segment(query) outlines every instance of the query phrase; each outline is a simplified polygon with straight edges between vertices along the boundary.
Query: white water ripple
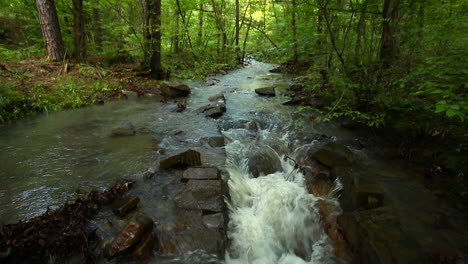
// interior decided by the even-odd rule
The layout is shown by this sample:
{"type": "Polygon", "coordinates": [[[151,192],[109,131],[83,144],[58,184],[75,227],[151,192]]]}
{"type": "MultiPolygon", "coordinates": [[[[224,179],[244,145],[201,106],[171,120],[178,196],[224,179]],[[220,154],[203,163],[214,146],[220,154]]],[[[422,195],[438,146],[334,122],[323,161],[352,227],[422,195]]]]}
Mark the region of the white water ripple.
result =
{"type": "MultiPolygon", "coordinates": [[[[224,259],[227,264],[247,263],[264,264],[335,263],[333,248],[328,237],[320,226],[320,216],[314,205],[318,198],[308,193],[305,187],[303,174],[294,168],[293,162],[281,156],[283,171],[252,179],[247,167],[248,155],[252,148],[256,148],[265,150],[267,146],[261,146],[262,142],[254,141],[245,138],[235,139],[226,146],[228,155],[227,164],[227,170],[230,176],[229,185],[231,199],[227,201],[230,212],[228,234],[231,245],[224,259]]],[[[231,133],[231,138],[236,138],[231,133]]]]}

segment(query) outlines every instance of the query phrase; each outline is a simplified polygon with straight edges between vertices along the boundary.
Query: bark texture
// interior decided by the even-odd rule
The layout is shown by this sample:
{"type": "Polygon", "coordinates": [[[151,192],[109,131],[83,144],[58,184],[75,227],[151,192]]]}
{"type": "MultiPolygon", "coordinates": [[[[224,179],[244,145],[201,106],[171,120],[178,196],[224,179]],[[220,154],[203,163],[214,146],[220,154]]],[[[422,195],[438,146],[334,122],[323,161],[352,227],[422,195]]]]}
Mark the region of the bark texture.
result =
{"type": "Polygon", "coordinates": [[[65,52],[65,50],[61,32],[56,9],[54,0],[36,0],[36,6],[39,14],[40,22],[46,50],[46,55],[49,60],[58,61],[63,59],[65,52]]]}

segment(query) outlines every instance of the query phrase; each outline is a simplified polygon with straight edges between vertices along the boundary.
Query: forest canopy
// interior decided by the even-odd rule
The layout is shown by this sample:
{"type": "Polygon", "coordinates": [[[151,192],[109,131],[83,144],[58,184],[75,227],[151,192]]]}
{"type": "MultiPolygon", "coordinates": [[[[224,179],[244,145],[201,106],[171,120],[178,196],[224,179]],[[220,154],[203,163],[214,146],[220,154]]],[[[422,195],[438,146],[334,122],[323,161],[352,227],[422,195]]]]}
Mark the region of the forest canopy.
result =
{"type": "Polygon", "coordinates": [[[458,135],[466,136],[463,131],[468,116],[467,81],[467,2],[462,0],[269,0],[48,0],[0,0],[0,55],[3,61],[25,61],[36,58],[60,61],[67,59],[81,64],[107,66],[117,63],[135,63],[149,70],[154,78],[161,79],[171,76],[182,78],[202,77],[231,65],[242,64],[248,54],[260,60],[276,63],[287,62],[301,70],[297,79],[309,90],[324,97],[331,107],[317,111],[323,113],[323,120],[344,116],[362,121],[371,126],[393,125],[417,127],[418,133],[438,135],[456,131],[458,135]]]}

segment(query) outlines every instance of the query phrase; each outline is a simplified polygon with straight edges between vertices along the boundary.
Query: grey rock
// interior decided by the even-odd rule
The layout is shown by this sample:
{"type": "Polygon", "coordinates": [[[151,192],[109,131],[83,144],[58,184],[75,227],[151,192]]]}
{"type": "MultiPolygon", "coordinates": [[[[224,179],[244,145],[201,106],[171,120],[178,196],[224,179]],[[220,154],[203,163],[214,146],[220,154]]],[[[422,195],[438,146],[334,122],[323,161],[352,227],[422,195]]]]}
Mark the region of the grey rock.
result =
{"type": "Polygon", "coordinates": [[[177,168],[191,166],[197,166],[201,165],[201,162],[200,153],[198,152],[190,149],[186,151],[175,155],[160,161],[160,168],[164,169],[171,168],[177,168]]]}
{"type": "Polygon", "coordinates": [[[184,171],[182,179],[183,181],[194,180],[219,180],[220,178],[220,174],[218,169],[214,167],[189,167],[184,171]]]}
{"type": "Polygon", "coordinates": [[[255,89],[255,91],[258,95],[265,96],[276,96],[276,94],[275,87],[263,87],[265,88],[261,88],[255,89]]]}
{"type": "Polygon", "coordinates": [[[159,85],[159,86],[161,94],[162,95],[166,97],[173,98],[183,97],[188,96],[191,92],[191,91],[190,87],[184,84],[174,83],[164,82],[159,85]]]}
{"type": "Polygon", "coordinates": [[[134,136],[136,133],[135,129],[132,123],[131,124],[130,122],[113,129],[112,131],[112,135],[115,136],[134,136]]]}

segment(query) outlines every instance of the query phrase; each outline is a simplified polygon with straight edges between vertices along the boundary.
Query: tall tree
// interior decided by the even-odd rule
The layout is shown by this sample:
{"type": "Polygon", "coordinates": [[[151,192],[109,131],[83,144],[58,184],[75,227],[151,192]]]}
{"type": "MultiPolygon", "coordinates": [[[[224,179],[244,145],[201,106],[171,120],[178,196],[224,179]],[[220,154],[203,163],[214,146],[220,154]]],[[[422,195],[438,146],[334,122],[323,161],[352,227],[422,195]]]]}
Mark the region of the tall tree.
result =
{"type": "Polygon", "coordinates": [[[152,53],[150,60],[151,76],[159,80],[164,79],[164,72],[162,64],[161,43],[161,0],[147,0],[149,4],[148,5],[149,9],[148,11],[151,41],[152,53]]]}
{"type": "Polygon", "coordinates": [[[292,0],[292,26],[293,42],[293,46],[294,58],[293,56],[294,61],[298,61],[298,49],[297,30],[297,23],[296,19],[297,5],[296,0],[292,0]]]}
{"type": "Polygon", "coordinates": [[[399,27],[400,9],[401,0],[385,0],[384,3],[383,10],[382,33],[381,38],[380,59],[383,65],[387,67],[391,65],[394,60],[398,57],[400,51],[399,47],[398,38],[399,27]]]}
{"type": "Polygon", "coordinates": [[[235,20],[236,25],[235,26],[235,40],[236,54],[236,58],[239,64],[240,62],[241,64],[242,58],[240,52],[239,40],[240,38],[240,0],[236,0],[235,20]]]}
{"type": "Polygon", "coordinates": [[[96,50],[100,52],[102,51],[103,32],[101,22],[101,17],[99,5],[99,0],[93,0],[93,10],[94,30],[94,41],[96,46],[96,50]]]}
{"type": "Polygon", "coordinates": [[[48,59],[55,61],[62,60],[65,54],[65,50],[62,37],[59,23],[56,9],[54,0],[36,0],[36,6],[39,14],[40,22],[46,50],[46,55],[48,59]]]}
{"type": "Polygon", "coordinates": [[[73,7],[72,11],[73,15],[73,31],[74,47],[73,56],[77,61],[81,61],[85,58],[86,54],[86,49],[85,26],[85,20],[83,4],[83,0],[73,0],[73,7]]]}

